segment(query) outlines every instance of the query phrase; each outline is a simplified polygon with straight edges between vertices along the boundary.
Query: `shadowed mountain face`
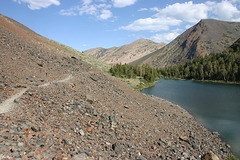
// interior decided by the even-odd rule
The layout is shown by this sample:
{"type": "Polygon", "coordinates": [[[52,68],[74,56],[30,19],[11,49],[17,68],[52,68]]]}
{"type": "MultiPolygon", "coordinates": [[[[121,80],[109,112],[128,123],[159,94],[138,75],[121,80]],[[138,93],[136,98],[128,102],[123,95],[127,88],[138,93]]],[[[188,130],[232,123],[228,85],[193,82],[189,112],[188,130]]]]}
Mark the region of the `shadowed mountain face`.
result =
{"type": "Polygon", "coordinates": [[[130,63],[155,51],[165,46],[165,43],[156,43],[150,40],[145,39],[141,39],[129,44],[119,47],[115,47],[108,49],[100,48],[96,48],[85,51],[84,52],[85,54],[90,55],[106,63],[111,64],[122,63],[122,64],[126,63],[130,63]]]}
{"type": "Polygon", "coordinates": [[[230,46],[230,50],[231,49],[235,52],[239,51],[238,52],[240,51],[240,38],[230,46]]]}
{"type": "Polygon", "coordinates": [[[231,154],[230,147],[223,142],[216,133],[212,133],[195,121],[194,117],[181,107],[153,96],[148,96],[132,89],[124,83],[95,67],[104,65],[95,59],[54,41],[44,38],[17,22],[0,14],[0,108],[13,107],[6,109],[0,110],[0,159],[123,159],[176,159],[199,159],[199,155],[203,156],[208,150],[214,153],[221,159],[227,158],[231,154]]]}
{"type": "Polygon", "coordinates": [[[184,62],[187,60],[191,60],[196,57],[200,56],[204,56],[209,54],[213,52],[221,52],[228,47],[240,37],[240,23],[219,21],[211,19],[202,20],[179,36],[169,44],[155,52],[152,53],[145,57],[134,62],[136,64],[143,63],[147,63],[155,67],[162,67],[180,63],[184,62]]]}

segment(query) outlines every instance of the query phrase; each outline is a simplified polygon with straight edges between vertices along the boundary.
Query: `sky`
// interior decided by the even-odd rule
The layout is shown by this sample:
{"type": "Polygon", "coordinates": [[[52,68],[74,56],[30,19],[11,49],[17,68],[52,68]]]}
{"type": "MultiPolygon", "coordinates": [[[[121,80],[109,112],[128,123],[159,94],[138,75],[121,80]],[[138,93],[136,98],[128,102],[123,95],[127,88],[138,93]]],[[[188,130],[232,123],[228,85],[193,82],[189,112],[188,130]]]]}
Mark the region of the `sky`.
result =
{"type": "Polygon", "coordinates": [[[198,22],[202,19],[214,19],[226,21],[240,22],[240,0],[194,0],[190,1],[184,0],[0,0],[0,13],[13,19],[21,23],[41,35],[69,46],[80,51],[84,51],[92,48],[101,47],[106,48],[117,47],[134,42],[139,39],[143,38],[152,40],[156,42],[162,42],[169,43],[179,35],[198,22]]]}

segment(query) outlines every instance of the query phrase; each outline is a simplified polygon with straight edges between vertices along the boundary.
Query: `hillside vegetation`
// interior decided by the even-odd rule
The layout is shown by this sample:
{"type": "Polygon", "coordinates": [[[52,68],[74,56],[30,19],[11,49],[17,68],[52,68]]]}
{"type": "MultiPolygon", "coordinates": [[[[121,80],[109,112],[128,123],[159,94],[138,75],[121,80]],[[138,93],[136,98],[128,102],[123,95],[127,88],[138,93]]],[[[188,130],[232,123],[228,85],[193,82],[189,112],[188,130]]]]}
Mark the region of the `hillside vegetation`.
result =
{"type": "Polygon", "coordinates": [[[198,57],[196,58],[192,61],[188,61],[185,63],[173,66],[163,69],[160,70],[161,74],[165,77],[172,78],[182,78],[186,79],[205,80],[219,80],[233,82],[240,82],[240,39],[233,44],[233,45],[223,52],[221,53],[213,53],[204,57],[198,57]]]}
{"type": "Polygon", "coordinates": [[[113,76],[121,78],[122,81],[126,82],[135,89],[140,90],[147,87],[154,86],[156,78],[158,78],[158,74],[157,69],[153,68],[152,68],[148,65],[140,65],[142,66],[123,64],[125,65],[120,64],[116,64],[111,67],[109,71],[112,75],[113,76]]]}

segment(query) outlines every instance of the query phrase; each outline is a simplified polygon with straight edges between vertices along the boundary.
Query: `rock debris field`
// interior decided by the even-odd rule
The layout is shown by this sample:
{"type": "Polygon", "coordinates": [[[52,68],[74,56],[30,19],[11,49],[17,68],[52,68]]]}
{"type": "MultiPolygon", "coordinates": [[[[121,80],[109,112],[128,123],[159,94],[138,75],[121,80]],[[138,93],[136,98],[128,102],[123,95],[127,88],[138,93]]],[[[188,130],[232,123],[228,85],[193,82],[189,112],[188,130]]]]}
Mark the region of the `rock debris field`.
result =
{"type": "Polygon", "coordinates": [[[68,56],[58,53],[64,49],[57,45],[49,42],[29,29],[10,19],[1,15],[0,20],[0,92],[0,159],[123,159],[207,159],[205,155],[225,159],[231,155],[230,146],[221,140],[217,132],[211,132],[198,123],[187,111],[176,105],[157,97],[145,95],[132,89],[124,83],[78,58],[76,55],[71,55],[70,50],[68,56]]]}

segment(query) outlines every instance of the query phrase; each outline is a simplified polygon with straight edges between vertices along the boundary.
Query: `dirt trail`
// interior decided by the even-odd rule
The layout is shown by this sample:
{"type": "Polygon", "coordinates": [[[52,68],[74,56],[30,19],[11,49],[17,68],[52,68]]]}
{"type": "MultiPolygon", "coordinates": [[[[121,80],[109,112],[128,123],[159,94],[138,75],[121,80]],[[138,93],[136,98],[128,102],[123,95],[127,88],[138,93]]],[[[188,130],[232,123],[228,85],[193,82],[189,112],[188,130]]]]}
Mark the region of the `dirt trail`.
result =
{"type": "MultiPolygon", "coordinates": [[[[29,88],[26,88],[22,90],[18,93],[12,96],[11,97],[0,104],[0,114],[3,113],[5,113],[11,110],[16,104],[14,101],[16,99],[17,99],[23,95],[29,88]]],[[[73,77],[74,76],[70,75],[66,78],[58,81],[49,82],[39,86],[40,87],[45,87],[50,85],[54,83],[61,83],[66,82],[72,79],[73,77]]]]}
{"type": "Polygon", "coordinates": [[[70,75],[66,78],[61,80],[50,82],[44,84],[39,86],[40,87],[45,87],[50,85],[54,83],[61,83],[66,82],[72,79],[73,77],[74,76],[70,75]]]}
{"type": "Polygon", "coordinates": [[[22,90],[18,93],[14,95],[0,104],[0,114],[3,113],[5,113],[11,110],[15,104],[14,101],[16,99],[22,96],[28,89],[29,88],[26,88],[22,90]]]}

